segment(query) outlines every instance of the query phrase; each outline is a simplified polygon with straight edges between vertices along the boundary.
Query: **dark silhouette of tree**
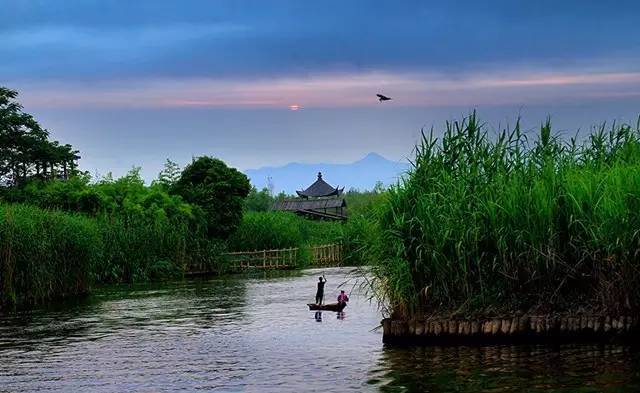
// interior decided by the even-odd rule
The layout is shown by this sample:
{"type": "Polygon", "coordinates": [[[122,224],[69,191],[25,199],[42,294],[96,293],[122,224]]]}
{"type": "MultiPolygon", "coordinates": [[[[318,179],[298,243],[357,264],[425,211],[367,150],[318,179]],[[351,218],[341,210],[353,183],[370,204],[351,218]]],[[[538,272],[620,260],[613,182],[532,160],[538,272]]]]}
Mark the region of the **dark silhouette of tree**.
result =
{"type": "Polygon", "coordinates": [[[77,162],[80,157],[70,144],[61,145],[56,141],[49,141],[49,130],[43,129],[31,115],[23,112],[23,107],[17,101],[18,92],[4,87],[0,87],[0,184],[6,187],[19,186],[23,185],[29,180],[35,178],[44,180],[59,179],[66,179],[77,173],[77,162]]]}

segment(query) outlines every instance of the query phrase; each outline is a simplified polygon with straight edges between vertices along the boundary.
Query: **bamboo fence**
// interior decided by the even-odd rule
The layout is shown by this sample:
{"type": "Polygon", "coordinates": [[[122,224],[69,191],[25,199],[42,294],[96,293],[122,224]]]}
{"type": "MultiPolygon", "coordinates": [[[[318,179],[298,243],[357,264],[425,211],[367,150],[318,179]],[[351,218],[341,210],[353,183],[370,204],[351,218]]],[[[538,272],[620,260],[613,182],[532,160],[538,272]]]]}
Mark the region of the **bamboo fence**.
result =
{"type": "MultiPolygon", "coordinates": [[[[299,248],[286,248],[284,249],[261,250],[234,252],[225,253],[224,255],[229,261],[231,271],[241,271],[257,269],[267,270],[284,269],[289,269],[297,266],[299,252],[299,248]]],[[[339,266],[342,262],[342,245],[338,243],[314,246],[310,247],[311,258],[310,262],[311,266],[339,266]]],[[[199,275],[203,274],[214,273],[211,269],[203,265],[193,265],[188,268],[187,275],[199,275]]]]}
{"type": "Polygon", "coordinates": [[[232,270],[261,269],[285,269],[295,267],[298,256],[299,248],[286,248],[284,249],[247,251],[226,253],[225,255],[230,261],[232,270]]]}
{"type": "Polygon", "coordinates": [[[330,244],[311,247],[311,265],[318,266],[325,266],[329,265],[334,266],[339,266],[342,262],[342,245],[338,243],[333,243],[335,244],[330,244]]]}

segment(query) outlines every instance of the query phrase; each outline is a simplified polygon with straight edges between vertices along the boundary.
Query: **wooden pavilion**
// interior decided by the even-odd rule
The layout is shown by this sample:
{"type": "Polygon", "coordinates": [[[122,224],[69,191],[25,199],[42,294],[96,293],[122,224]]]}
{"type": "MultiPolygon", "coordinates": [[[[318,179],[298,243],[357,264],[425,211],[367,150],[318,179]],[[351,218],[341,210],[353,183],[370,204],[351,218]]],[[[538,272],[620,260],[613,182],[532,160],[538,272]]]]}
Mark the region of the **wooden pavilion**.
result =
{"type": "Polygon", "coordinates": [[[307,188],[301,191],[296,191],[299,198],[277,201],[274,206],[274,210],[289,211],[313,219],[340,220],[346,220],[346,201],[341,196],[343,192],[344,188],[333,187],[324,181],[319,171],[317,180],[307,188]]]}

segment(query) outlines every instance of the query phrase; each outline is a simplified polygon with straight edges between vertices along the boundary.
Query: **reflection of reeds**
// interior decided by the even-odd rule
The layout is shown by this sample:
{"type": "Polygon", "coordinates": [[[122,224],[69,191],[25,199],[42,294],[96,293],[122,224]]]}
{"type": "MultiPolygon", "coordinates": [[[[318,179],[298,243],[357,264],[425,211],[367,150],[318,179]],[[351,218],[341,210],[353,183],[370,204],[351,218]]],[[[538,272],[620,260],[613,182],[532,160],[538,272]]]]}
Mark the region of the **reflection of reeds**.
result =
{"type": "Polygon", "coordinates": [[[489,346],[467,347],[463,346],[445,347],[385,348],[378,366],[370,375],[375,381],[381,381],[380,391],[395,391],[401,387],[405,391],[452,391],[461,392],[496,391],[526,391],[567,389],[590,386],[595,392],[607,387],[622,386],[630,387],[634,381],[634,353],[621,346],[609,345],[582,345],[542,346],[489,346]]]}
{"type": "Polygon", "coordinates": [[[608,129],[600,127],[580,144],[575,138],[565,142],[553,134],[549,120],[544,123],[536,137],[531,139],[520,130],[520,123],[491,137],[474,113],[461,121],[448,123],[440,140],[432,132],[424,136],[417,149],[414,165],[407,179],[391,189],[380,219],[383,237],[377,265],[374,270],[379,286],[397,314],[409,315],[419,311],[439,309],[489,313],[499,311],[536,308],[543,312],[573,309],[580,306],[615,314],[637,309],[640,305],[640,274],[637,263],[640,244],[640,132],[638,126],[615,124],[608,129]]]}

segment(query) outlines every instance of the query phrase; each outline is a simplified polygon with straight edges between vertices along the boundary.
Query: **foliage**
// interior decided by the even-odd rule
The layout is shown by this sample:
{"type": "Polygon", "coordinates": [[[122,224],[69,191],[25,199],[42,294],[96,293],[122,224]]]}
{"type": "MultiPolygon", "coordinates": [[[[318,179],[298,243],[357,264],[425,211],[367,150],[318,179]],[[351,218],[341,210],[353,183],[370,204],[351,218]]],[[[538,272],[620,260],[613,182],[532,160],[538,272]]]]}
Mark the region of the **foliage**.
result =
{"type": "Polygon", "coordinates": [[[275,201],[271,196],[268,188],[266,187],[259,191],[254,187],[252,186],[250,191],[244,201],[244,210],[251,212],[262,212],[269,211],[272,207],[275,201]]]}
{"type": "Polygon", "coordinates": [[[0,184],[7,186],[12,186],[23,184],[32,178],[45,179],[68,178],[77,172],[78,151],[74,150],[70,144],[61,145],[56,141],[49,141],[49,132],[38,124],[32,116],[22,111],[22,106],[16,101],[17,92],[0,86],[0,184]]]}
{"type": "Polygon", "coordinates": [[[153,183],[162,186],[164,190],[170,190],[176,184],[180,177],[181,173],[181,169],[179,165],[173,161],[167,158],[163,169],[158,175],[158,179],[153,183]]]}
{"type": "Polygon", "coordinates": [[[233,234],[228,240],[229,249],[233,251],[259,250],[268,249],[276,249],[302,246],[305,241],[302,229],[306,222],[301,218],[292,213],[272,211],[274,212],[249,212],[245,213],[241,223],[233,234]]]}
{"type": "Polygon", "coordinates": [[[75,176],[67,180],[53,180],[49,181],[33,180],[27,183],[22,187],[13,187],[5,191],[4,200],[11,202],[27,203],[48,209],[58,209],[74,212],[81,212],[97,216],[115,216],[131,220],[142,218],[150,220],[168,220],[188,223],[194,226],[204,223],[204,213],[198,207],[187,204],[178,196],[169,194],[162,185],[157,184],[147,187],[141,177],[139,168],[134,168],[124,176],[115,181],[110,175],[95,183],[90,183],[89,176],[75,176]]]}
{"type": "Polygon", "coordinates": [[[8,302],[39,302],[54,296],[66,296],[88,292],[93,278],[92,274],[94,267],[101,262],[103,246],[98,225],[95,221],[82,216],[42,210],[34,207],[15,205],[0,205],[0,304],[8,302]]]}
{"type": "Polygon", "coordinates": [[[459,122],[448,123],[440,141],[431,134],[424,135],[408,178],[391,189],[380,215],[383,248],[379,253],[374,271],[380,288],[397,313],[416,313],[439,308],[485,312],[507,308],[527,311],[533,308],[552,311],[582,306],[614,313],[637,309],[640,304],[640,272],[636,261],[640,243],[640,130],[636,127],[615,124],[606,132],[604,124],[580,144],[574,137],[566,143],[553,134],[549,120],[543,124],[536,138],[530,140],[520,129],[519,121],[512,130],[504,130],[492,139],[474,114],[459,122]]]}
{"type": "Polygon", "coordinates": [[[295,247],[299,248],[299,264],[303,265],[307,263],[310,257],[309,247],[315,245],[321,245],[340,241],[342,237],[342,224],[338,222],[324,221],[315,221],[306,219],[289,212],[272,211],[268,212],[246,212],[243,217],[242,222],[228,240],[228,246],[231,251],[241,251],[288,248],[295,247]]]}
{"type": "Polygon", "coordinates": [[[102,215],[94,218],[81,214],[41,209],[33,206],[0,204],[0,303],[26,302],[37,303],[53,297],[60,297],[87,292],[93,283],[120,282],[136,282],[150,280],[163,280],[181,276],[188,267],[196,264],[212,267],[219,272],[224,272],[226,268],[222,254],[227,249],[222,242],[209,239],[202,233],[192,230],[187,224],[169,220],[163,217],[150,220],[143,215],[124,217],[102,215]]]}
{"type": "Polygon", "coordinates": [[[368,191],[350,190],[345,193],[345,200],[347,204],[349,215],[350,217],[359,216],[372,216],[376,207],[380,205],[384,199],[387,191],[381,182],[378,182],[372,191],[368,191]]]}
{"type": "Polygon", "coordinates": [[[236,169],[227,167],[225,163],[220,160],[209,157],[200,157],[193,160],[184,170],[172,189],[172,192],[183,197],[186,202],[199,206],[205,213],[207,220],[207,228],[209,236],[223,239],[228,237],[234,230],[240,222],[242,218],[243,199],[249,194],[250,186],[248,178],[236,169]]]}

